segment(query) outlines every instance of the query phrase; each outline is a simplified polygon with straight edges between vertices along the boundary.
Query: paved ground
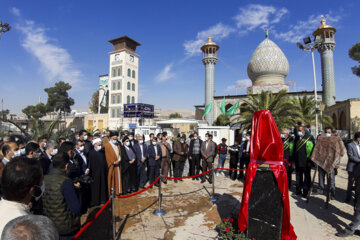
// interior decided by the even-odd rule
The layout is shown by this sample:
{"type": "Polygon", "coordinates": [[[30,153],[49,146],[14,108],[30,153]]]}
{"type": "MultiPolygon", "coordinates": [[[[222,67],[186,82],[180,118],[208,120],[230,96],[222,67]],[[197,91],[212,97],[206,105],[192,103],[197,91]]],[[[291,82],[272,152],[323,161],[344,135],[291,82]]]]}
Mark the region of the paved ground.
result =
{"type": "MultiPolygon", "coordinates": [[[[203,185],[198,181],[187,179],[180,183],[169,182],[163,189],[164,198],[162,208],[166,210],[166,215],[160,217],[152,214],[158,205],[157,199],[158,191],[157,187],[134,197],[117,200],[115,214],[119,216],[117,226],[121,233],[120,239],[192,239],[196,240],[207,239],[216,239],[217,233],[214,228],[222,218],[233,215],[237,216],[239,211],[243,184],[220,175],[216,179],[216,195],[218,199],[216,204],[211,203],[208,199],[211,192],[211,185],[207,183],[203,185]]],[[[329,208],[325,210],[325,196],[316,194],[311,197],[310,203],[306,203],[304,199],[290,192],[291,221],[295,229],[298,239],[305,240],[340,239],[333,235],[351,221],[353,209],[350,204],[343,203],[347,181],[347,174],[345,170],[345,165],[342,165],[336,178],[337,192],[336,199],[330,202],[329,208]]],[[[82,239],[111,239],[111,222],[110,207],[94,222],[91,227],[84,232],[82,239]]],[[[83,216],[82,221],[90,220],[100,207],[91,209],[87,215],[83,216]]],[[[360,239],[360,236],[346,238],[349,239],[360,239]]]]}

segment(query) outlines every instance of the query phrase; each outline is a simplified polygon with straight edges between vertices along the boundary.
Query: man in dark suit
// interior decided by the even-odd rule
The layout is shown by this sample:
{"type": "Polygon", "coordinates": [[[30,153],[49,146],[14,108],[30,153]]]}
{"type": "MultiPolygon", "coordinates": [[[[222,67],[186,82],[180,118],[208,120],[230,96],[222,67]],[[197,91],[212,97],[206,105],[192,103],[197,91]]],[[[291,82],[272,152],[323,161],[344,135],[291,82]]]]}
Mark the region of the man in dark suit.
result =
{"type": "Polygon", "coordinates": [[[354,169],[359,165],[360,161],[360,145],[359,147],[360,141],[360,132],[356,132],[354,136],[354,141],[353,141],[347,145],[348,162],[347,165],[346,169],[348,172],[348,184],[347,189],[345,202],[349,202],[351,201],[352,193],[352,188],[354,184],[355,179],[354,178],[354,169]]]}
{"type": "Polygon", "coordinates": [[[350,202],[351,196],[352,186],[355,181],[356,190],[355,191],[354,212],[353,221],[348,225],[347,225],[343,231],[336,234],[336,236],[340,237],[344,237],[353,236],[356,230],[360,224],[360,163],[360,149],[359,145],[360,141],[360,132],[356,132],[354,136],[354,141],[347,145],[348,157],[348,162],[347,169],[349,176],[348,182],[347,197],[350,202]]]}
{"type": "MultiPolygon", "coordinates": [[[[152,140],[152,144],[148,147],[148,154],[149,160],[148,158],[149,164],[149,183],[151,184],[160,176],[161,158],[161,154],[162,154],[160,145],[158,144],[157,139],[155,136],[152,140]]],[[[159,183],[156,183],[155,186],[159,186],[159,183]]]]}
{"type": "MultiPolygon", "coordinates": [[[[248,164],[249,166],[250,158],[250,138],[251,134],[249,133],[244,133],[244,136],[243,136],[240,148],[240,169],[247,169],[248,164]]],[[[241,180],[244,178],[244,171],[240,171],[239,174],[238,179],[241,180]]]]}
{"type": "Polygon", "coordinates": [[[137,174],[139,186],[140,188],[144,188],[145,185],[147,181],[147,175],[146,170],[148,154],[148,147],[144,142],[143,137],[139,135],[137,139],[138,140],[137,143],[134,144],[134,149],[136,153],[138,161],[137,162],[137,174]]]}
{"type": "Polygon", "coordinates": [[[93,147],[92,143],[89,141],[88,136],[89,138],[88,133],[86,130],[80,130],[79,133],[79,140],[85,141],[84,142],[84,150],[83,152],[86,157],[88,157],[89,152],[93,149],[93,147]]]}
{"type": "Polygon", "coordinates": [[[89,173],[89,169],[88,162],[87,158],[84,153],[85,146],[85,142],[81,140],[77,140],[76,142],[75,149],[75,157],[74,157],[77,161],[81,170],[82,170],[82,174],[87,174],[89,173]]]}
{"type": "Polygon", "coordinates": [[[39,159],[41,165],[43,170],[43,174],[46,175],[49,173],[52,167],[52,158],[57,154],[58,150],[58,146],[57,142],[53,140],[49,140],[46,145],[45,149],[46,149],[41,155],[39,159]]]}
{"type": "MultiPolygon", "coordinates": [[[[201,146],[203,141],[198,137],[198,133],[195,132],[193,136],[194,137],[193,140],[190,141],[189,148],[189,153],[188,151],[189,156],[190,170],[189,168],[190,176],[191,176],[199,174],[200,172],[201,150],[201,146]]],[[[196,180],[199,180],[199,177],[196,177],[196,180]]],[[[192,180],[195,180],[195,178],[192,178],[192,180]]]]}

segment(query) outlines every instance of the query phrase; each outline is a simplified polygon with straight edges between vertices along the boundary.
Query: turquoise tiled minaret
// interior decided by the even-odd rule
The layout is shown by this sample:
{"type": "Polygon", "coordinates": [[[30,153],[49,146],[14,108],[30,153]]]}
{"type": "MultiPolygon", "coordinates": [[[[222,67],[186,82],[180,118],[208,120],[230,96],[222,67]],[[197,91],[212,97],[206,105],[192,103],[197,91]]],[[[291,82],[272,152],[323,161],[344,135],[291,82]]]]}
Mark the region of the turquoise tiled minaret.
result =
{"type": "Polygon", "coordinates": [[[215,66],[217,62],[217,51],[219,50],[219,46],[215,43],[213,42],[211,37],[209,37],[208,42],[204,44],[201,48],[201,50],[203,53],[203,57],[202,61],[205,66],[205,107],[209,105],[211,102],[211,108],[212,106],[211,112],[206,115],[205,118],[210,126],[212,125],[215,119],[215,108],[214,104],[215,82],[215,66]]]}
{"type": "Polygon", "coordinates": [[[313,34],[318,44],[318,50],[320,54],[321,58],[322,79],[323,97],[323,101],[326,106],[330,106],[335,104],[336,97],[335,92],[335,80],[334,69],[333,52],[335,48],[335,41],[334,36],[336,29],[331,26],[326,24],[326,21],[323,17],[321,20],[321,24],[313,34]]]}

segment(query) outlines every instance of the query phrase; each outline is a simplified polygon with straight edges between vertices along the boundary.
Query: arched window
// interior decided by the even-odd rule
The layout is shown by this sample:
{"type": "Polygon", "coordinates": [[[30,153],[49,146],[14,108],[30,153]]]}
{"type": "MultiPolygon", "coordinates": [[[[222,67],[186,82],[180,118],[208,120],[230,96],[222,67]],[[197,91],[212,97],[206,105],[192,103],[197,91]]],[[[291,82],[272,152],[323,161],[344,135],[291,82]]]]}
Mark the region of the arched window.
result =
{"type": "Polygon", "coordinates": [[[118,70],[118,76],[122,76],[122,67],[119,67],[118,70]]]}
{"type": "Polygon", "coordinates": [[[121,103],[120,95],[118,93],[117,98],[117,102],[118,104],[121,103]]]}
{"type": "Polygon", "coordinates": [[[112,104],[115,104],[115,95],[112,95],[112,104]]]}
{"type": "Polygon", "coordinates": [[[119,80],[117,83],[117,89],[120,90],[121,88],[121,82],[119,80]]]}
{"type": "Polygon", "coordinates": [[[112,82],[112,90],[115,90],[116,86],[116,82],[112,82]]]}
{"type": "Polygon", "coordinates": [[[131,70],[129,68],[127,71],[127,76],[130,77],[131,77],[131,70]]]}
{"type": "Polygon", "coordinates": [[[135,78],[135,70],[133,70],[132,73],[132,78],[135,78]]]}
{"type": "Polygon", "coordinates": [[[127,84],[127,90],[131,90],[131,85],[129,81],[127,84]]]}
{"type": "Polygon", "coordinates": [[[339,118],[339,129],[342,130],[346,130],[346,124],[347,126],[346,121],[346,116],[344,112],[345,111],[342,111],[339,118]]]}
{"type": "Polygon", "coordinates": [[[127,104],[130,104],[130,96],[127,96],[127,104]]]}
{"type": "Polygon", "coordinates": [[[338,129],[337,121],[337,117],[335,113],[333,113],[332,117],[333,123],[333,127],[336,129],[338,129]]]}
{"type": "Polygon", "coordinates": [[[117,69],[113,68],[112,77],[115,77],[116,75],[116,70],[117,69]]]}
{"type": "Polygon", "coordinates": [[[135,84],[133,82],[132,87],[132,91],[135,91],[135,84]]]}
{"type": "Polygon", "coordinates": [[[132,97],[132,104],[136,103],[135,102],[135,97],[132,97]]]}

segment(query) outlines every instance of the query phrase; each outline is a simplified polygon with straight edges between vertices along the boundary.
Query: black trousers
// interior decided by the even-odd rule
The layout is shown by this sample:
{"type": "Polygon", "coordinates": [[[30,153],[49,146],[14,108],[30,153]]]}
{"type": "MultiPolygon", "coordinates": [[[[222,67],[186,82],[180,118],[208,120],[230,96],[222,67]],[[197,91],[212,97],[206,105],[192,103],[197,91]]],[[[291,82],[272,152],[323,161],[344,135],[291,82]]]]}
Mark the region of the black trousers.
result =
{"type": "MultiPolygon", "coordinates": [[[[238,164],[239,160],[240,159],[236,156],[237,157],[230,157],[230,169],[237,169],[238,164]]],[[[232,180],[235,180],[237,177],[237,173],[238,175],[237,171],[229,171],[229,175],[232,180]]]]}
{"type": "Polygon", "coordinates": [[[290,163],[290,165],[286,162],[285,161],[287,173],[288,183],[289,190],[291,186],[292,177],[292,173],[294,169],[293,166],[294,165],[290,163]]]}
{"type": "Polygon", "coordinates": [[[311,167],[296,167],[296,193],[299,194],[307,195],[311,185],[311,167]]]}
{"type": "MultiPolygon", "coordinates": [[[[250,161],[250,157],[247,154],[243,153],[243,155],[240,159],[240,169],[247,169],[248,165],[250,161]],[[247,156],[244,156],[245,155],[247,156]]],[[[244,176],[244,171],[240,171],[239,176],[239,178],[243,178],[244,176]]]]}
{"type": "Polygon", "coordinates": [[[201,158],[201,154],[195,154],[191,155],[192,159],[189,159],[189,175],[192,176],[196,175],[200,173],[201,166],[200,165],[201,158]]]}
{"type": "MultiPolygon", "coordinates": [[[[209,162],[204,159],[203,158],[202,165],[202,171],[205,172],[212,169],[213,167],[213,162],[209,162]]],[[[212,181],[212,172],[207,173],[208,176],[210,181],[212,181]]],[[[205,175],[202,175],[202,179],[205,179],[205,175]]]]}
{"type": "Polygon", "coordinates": [[[352,196],[352,189],[355,181],[353,172],[348,172],[348,181],[346,195],[346,200],[350,201],[352,196]]]}
{"type": "Polygon", "coordinates": [[[185,161],[173,161],[174,163],[174,177],[182,177],[183,172],[185,164],[185,161]]]}

